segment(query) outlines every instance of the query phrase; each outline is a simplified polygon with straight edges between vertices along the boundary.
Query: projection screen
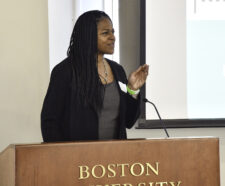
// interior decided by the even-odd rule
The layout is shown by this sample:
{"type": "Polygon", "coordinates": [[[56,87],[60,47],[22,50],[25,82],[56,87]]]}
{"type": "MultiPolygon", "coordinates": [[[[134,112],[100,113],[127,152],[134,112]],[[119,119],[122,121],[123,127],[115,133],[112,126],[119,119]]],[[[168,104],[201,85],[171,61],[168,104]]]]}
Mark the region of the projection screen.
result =
{"type": "MultiPolygon", "coordinates": [[[[141,27],[142,47],[141,60],[150,65],[150,73],[145,88],[145,97],[156,104],[160,113],[162,118],[166,120],[181,120],[190,121],[199,120],[210,121],[210,126],[212,123],[224,126],[225,110],[225,30],[225,1],[219,0],[215,1],[205,0],[148,0],[142,1],[141,12],[141,27]],[[143,33],[145,37],[145,41],[143,41],[143,33]]],[[[152,105],[147,103],[145,106],[145,116],[146,120],[156,120],[158,117],[152,105]]]]}

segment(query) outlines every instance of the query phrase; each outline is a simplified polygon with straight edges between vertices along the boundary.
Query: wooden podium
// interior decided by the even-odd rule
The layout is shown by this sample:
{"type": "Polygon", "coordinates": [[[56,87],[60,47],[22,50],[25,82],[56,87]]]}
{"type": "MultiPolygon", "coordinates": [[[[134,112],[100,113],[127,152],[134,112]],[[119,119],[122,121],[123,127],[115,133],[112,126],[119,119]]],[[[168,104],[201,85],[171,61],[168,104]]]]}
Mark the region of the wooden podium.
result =
{"type": "Polygon", "coordinates": [[[171,138],[169,139],[129,140],[119,141],[78,142],[70,143],[49,143],[21,145],[11,145],[0,154],[0,186],[220,186],[219,163],[219,142],[218,138],[171,138]]]}

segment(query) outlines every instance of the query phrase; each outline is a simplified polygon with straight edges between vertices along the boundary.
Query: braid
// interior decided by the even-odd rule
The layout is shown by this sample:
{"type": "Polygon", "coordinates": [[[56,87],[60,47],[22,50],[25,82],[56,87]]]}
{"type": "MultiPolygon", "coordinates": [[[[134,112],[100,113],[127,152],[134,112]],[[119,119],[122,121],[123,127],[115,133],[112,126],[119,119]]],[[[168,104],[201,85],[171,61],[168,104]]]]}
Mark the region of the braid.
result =
{"type": "Polygon", "coordinates": [[[96,11],[90,11],[83,14],[79,17],[74,27],[71,37],[70,41],[70,45],[67,52],[68,57],[72,60],[73,74],[73,85],[76,98],[78,104],[82,104],[86,106],[91,105],[95,110],[99,110],[102,108],[103,100],[103,87],[99,79],[97,65],[97,55],[98,51],[97,44],[97,24],[102,18],[106,18],[110,19],[108,15],[101,11],[94,10],[96,11]]]}

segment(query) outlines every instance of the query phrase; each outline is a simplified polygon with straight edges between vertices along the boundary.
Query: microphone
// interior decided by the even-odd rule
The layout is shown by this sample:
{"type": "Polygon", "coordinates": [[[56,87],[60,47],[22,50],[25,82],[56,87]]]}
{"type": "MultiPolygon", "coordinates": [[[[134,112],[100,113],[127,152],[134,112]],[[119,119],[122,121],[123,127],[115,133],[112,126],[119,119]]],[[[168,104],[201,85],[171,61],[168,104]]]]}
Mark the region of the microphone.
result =
{"type": "Polygon", "coordinates": [[[149,101],[147,98],[143,98],[143,101],[146,103],[151,103],[149,104],[153,105],[154,109],[155,109],[161,124],[164,129],[165,132],[168,138],[170,137],[168,133],[165,125],[161,118],[161,117],[154,103],[149,101]]]}

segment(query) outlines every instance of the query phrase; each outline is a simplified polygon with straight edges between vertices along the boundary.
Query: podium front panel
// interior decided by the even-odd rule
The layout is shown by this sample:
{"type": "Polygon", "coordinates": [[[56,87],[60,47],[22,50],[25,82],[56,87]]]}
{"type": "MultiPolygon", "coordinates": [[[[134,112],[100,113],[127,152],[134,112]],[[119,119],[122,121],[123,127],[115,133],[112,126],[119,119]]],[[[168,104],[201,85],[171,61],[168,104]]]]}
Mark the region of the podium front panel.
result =
{"type": "Polygon", "coordinates": [[[219,140],[216,138],[201,138],[185,139],[162,139],[140,140],[110,141],[86,142],[45,144],[39,145],[26,145],[16,146],[16,186],[220,186],[219,165],[219,140]]]}

